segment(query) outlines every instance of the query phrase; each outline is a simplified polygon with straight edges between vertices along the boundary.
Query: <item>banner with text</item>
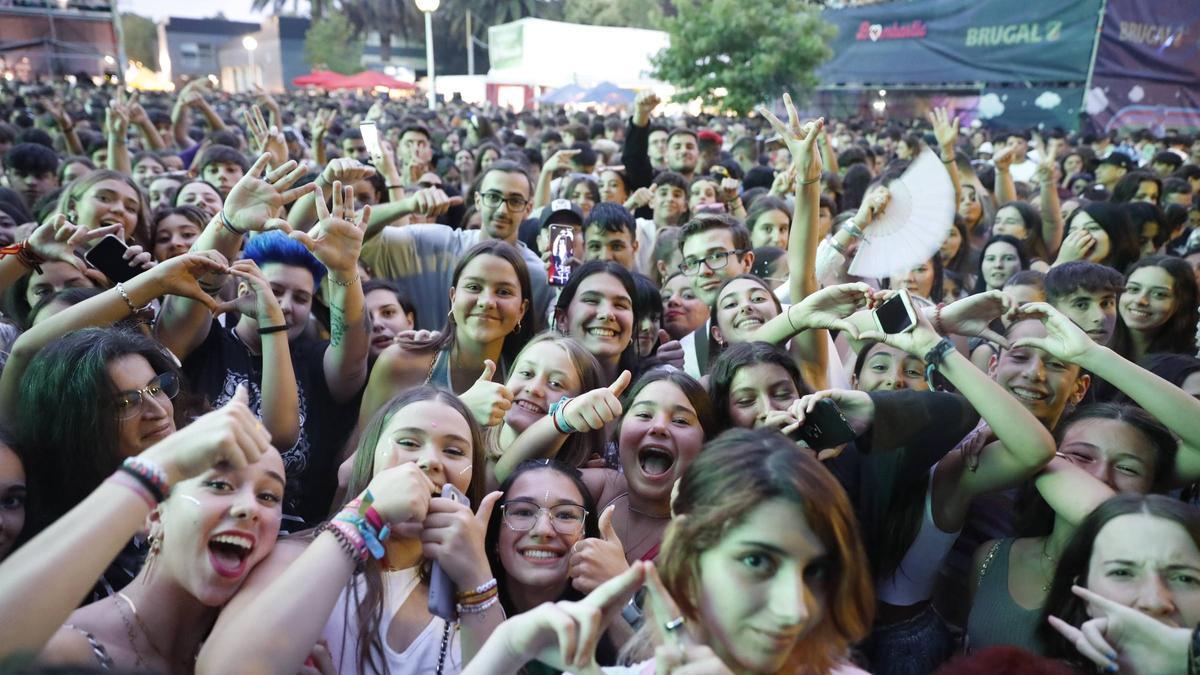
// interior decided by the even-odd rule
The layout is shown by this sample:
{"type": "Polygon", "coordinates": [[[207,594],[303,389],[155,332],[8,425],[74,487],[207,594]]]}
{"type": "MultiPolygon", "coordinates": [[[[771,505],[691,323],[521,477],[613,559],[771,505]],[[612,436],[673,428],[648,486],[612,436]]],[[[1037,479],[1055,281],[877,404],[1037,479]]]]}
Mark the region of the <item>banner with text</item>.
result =
{"type": "Polygon", "coordinates": [[[1030,3],[1014,3],[1008,0],[914,0],[884,3],[822,12],[825,19],[837,25],[839,32],[832,45],[834,56],[817,73],[824,85],[856,85],[1033,82],[1081,82],[1085,81],[1099,19],[1101,0],[1042,0],[1030,3]]]}
{"type": "Polygon", "coordinates": [[[1098,131],[1119,128],[1149,128],[1161,133],[1168,128],[1200,129],[1200,13],[1195,2],[1165,3],[1154,0],[1108,0],[1100,45],[1097,51],[1092,87],[1086,94],[1084,105],[1098,131]]]}

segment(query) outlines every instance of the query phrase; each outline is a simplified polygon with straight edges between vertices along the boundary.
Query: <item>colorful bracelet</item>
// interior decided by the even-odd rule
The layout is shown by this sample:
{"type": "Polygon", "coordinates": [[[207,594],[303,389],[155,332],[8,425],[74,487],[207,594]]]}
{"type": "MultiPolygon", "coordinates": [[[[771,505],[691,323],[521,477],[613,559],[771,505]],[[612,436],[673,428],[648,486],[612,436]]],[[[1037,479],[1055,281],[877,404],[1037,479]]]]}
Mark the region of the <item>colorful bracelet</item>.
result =
{"type": "Polygon", "coordinates": [[[349,556],[357,567],[366,561],[368,553],[365,543],[358,539],[352,527],[337,524],[332,521],[321,524],[317,529],[317,534],[327,531],[333,535],[344,552],[349,556]]]}
{"type": "Polygon", "coordinates": [[[565,420],[565,405],[574,398],[569,396],[564,396],[550,406],[549,413],[555,428],[560,434],[572,434],[578,431],[565,420]]]}
{"type": "Polygon", "coordinates": [[[388,538],[390,531],[388,526],[377,527],[371,521],[382,523],[382,519],[376,511],[372,517],[367,515],[375,510],[371,506],[374,499],[368,490],[355,506],[353,502],[335,516],[332,522],[339,523],[344,523],[355,528],[365,543],[366,548],[375,559],[383,558],[386,553],[383,543],[388,538]]]}
{"type": "Polygon", "coordinates": [[[123,471],[117,471],[109,477],[108,481],[124,487],[141,497],[151,511],[158,506],[154,499],[154,495],[140,482],[130,476],[123,471]]]}
{"type": "Polygon", "coordinates": [[[457,610],[460,615],[481,614],[490,609],[499,602],[498,593],[487,600],[477,604],[457,604],[457,610]]]}
{"type": "Polygon", "coordinates": [[[170,493],[170,489],[165,471],[151,461],[135,457],[130,457],[125,459],[119,469],[135,479],[148,490],[158,504],[164,501],[170,493]]]}
{"type": "Polygon", "coordinates": [[[476,597],[487,596],[491,593],[497,590],[497,580],[493,578],[472,590],[460,592],[456,593],[456,599],[460,602],[467,602],[476,597]]]}
{"type": "Polygon", "coordinates": [[[0,248],[0,257],[11,255],[15,255],[20,263],[26,267],[32,269],[41,275],[42,271],[40,265],[47,261],[28,246],[28,242],[21,242],[0,248]]]}

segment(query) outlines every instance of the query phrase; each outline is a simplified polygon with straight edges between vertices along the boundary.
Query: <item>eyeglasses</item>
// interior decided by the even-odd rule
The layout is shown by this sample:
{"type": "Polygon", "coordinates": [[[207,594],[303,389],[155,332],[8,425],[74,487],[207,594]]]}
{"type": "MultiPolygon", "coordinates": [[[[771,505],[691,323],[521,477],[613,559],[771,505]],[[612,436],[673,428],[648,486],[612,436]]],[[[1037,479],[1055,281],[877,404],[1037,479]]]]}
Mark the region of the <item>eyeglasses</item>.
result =
{"type": "Polygon", "coordinates": [[[147,396],[161,401],[174,399],[179,393],[179,381],[176,375],[172,373],[164,373],[157,376],[145,388],[120,393],[115,401],[117,411],[119,419],[128,419],[138,415],[143,411],[147,396]]]}
{"type": "Polygon", "coordinates": [[[686,259],[679,265],[679,269],[684,275],[691,276],[699,275],[702,263],[707,265],[709,269],[715,271],[723,268],[727,266],[729,257],[732,255],[740,256],[747,252],[744,248],[739,250],[714,252],[700,259],[686,259]]]}
{"type": "Polygon", "coordinates": [[[514,500],[501,505],[503,523],[513,531],[524,532],[533,529],[543,514],[548,514],[551,525],[559,534],[576,534],[582,531],[587,511],[584,507],[573,504],[562,504],[549,508],[541,507],[531,501],[514,500]]]}
{"type": "Polygon", "coordinates": [[[519,195],[512,195],[505,197],[502,193],[489,191],[481,194],[482,203],[489,208],[494,208],[499,207],[502,202],[508,206],[509,210],[516,211],[522,210],[529,204],[529,200],[519,195]]]}

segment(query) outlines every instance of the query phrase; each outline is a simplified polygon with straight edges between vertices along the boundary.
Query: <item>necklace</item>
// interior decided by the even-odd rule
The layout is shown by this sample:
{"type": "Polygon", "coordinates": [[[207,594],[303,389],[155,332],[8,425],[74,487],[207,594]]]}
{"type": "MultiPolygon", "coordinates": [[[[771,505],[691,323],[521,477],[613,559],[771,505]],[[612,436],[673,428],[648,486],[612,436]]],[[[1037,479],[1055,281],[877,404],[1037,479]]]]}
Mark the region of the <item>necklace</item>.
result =
{"type": "Polygon", "coordinates": [[[634,514],[650,521],[660,521],[669,520],[671,516],[655,516],[636,509],[632,504],[628,492],[620,495],[612,501],[615,502],[623,497],[630,516],[626,521],[623,534],[619,535],[625,551],[635,551],[639,549],[652,539],[661,539],[662,533],[661,529],[655,528],[650,532],[644,534],[635,542],[631,541],[631,532],[634,527],[634,514]]]}
{"type": "Polygon", "coordinates": [[[1047,536],[1044,540],[1041,549],[1041,556],[1043,560],[1050,563],[1049,573],[1047,575],[1043,567],[1043,575],[1046,580],[1042,587],[1042,593],[1048,593],[1052,585],[1059,558],[1051,555],[1048,551],[1048,545],[1051,538],[1047,536]]]}
{"type": "MultiPolygon", "coordinates": [[[[152,641],[148,630],[140,616],[134,603],[124,592],[118,592],[117,596],[127,604],[130,612],[153,652],[163,661],[169,663],[152,641]]],[[[124,625],[126,629],[128,641],[134,652],[137,666],[145,666],[146,662],[141,652],[138,648],[133,624],[124,608],[118,602],[118,608],[124,625]]]]}

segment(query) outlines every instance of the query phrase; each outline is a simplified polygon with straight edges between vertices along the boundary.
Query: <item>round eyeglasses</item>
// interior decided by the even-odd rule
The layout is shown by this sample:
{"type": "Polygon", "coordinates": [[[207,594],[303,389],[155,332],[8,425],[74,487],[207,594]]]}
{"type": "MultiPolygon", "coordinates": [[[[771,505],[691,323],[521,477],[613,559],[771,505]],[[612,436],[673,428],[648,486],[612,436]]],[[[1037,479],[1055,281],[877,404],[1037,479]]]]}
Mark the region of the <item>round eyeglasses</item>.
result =
{"type": "Polygon", "coordinates": [[[512,530],[518,532],[524,532],[533,529],[543,514],[547,514],[553,528],[560,534],[577,534],[583,530],[585,518],[588,512],[584,507],[574,504],[562,504],[547,508],[530,501],[514,500],[501,505],[503,523],[512,530]]]}

